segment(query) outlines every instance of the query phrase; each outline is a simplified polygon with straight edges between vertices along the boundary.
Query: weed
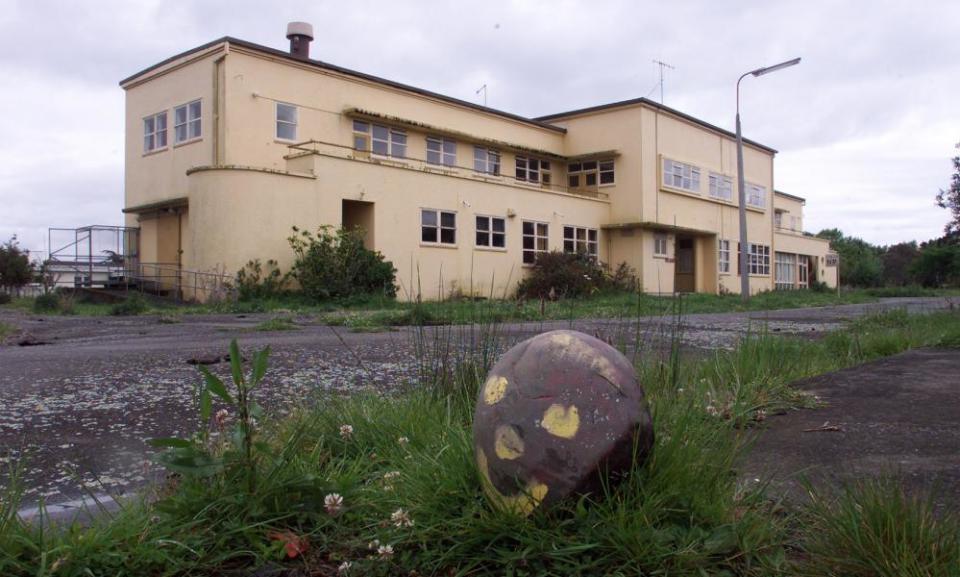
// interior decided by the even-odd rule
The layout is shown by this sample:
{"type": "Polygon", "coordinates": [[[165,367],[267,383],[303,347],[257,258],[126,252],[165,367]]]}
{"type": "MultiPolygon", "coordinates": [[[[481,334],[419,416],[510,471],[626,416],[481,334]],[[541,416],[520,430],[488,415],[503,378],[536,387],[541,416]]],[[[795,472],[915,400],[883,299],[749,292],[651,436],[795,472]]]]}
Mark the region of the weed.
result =
{"type": "Polygon", "coordinates": [[[39,295],[34,299],[33,306],[33,311],[37,313],[50,313],[59,311],[60,305],[60,297],[58,293],[54,292],[50,292],[39,295]]]}
{"type": "Polygon", "coordinates": [[[110,310],[110,314],[114,316],[136,316],[144,313],[149,309],[149,305],[144,297],[140,293],[134,292],[130,292],[124,300],[111,306],[110,310]]]}

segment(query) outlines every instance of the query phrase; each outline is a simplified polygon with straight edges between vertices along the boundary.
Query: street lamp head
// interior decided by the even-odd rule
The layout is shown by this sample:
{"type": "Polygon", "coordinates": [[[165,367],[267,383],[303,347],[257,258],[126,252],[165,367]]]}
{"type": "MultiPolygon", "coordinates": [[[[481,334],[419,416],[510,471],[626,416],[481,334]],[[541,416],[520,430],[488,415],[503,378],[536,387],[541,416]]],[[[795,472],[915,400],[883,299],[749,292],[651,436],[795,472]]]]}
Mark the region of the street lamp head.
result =
{"type": "Polygon", "coordinates": [[[751,75],[757,77],[777,71],[800,63],[801,59],[800,57],[771,66],[758,69],[750,72],[751,75]]]}

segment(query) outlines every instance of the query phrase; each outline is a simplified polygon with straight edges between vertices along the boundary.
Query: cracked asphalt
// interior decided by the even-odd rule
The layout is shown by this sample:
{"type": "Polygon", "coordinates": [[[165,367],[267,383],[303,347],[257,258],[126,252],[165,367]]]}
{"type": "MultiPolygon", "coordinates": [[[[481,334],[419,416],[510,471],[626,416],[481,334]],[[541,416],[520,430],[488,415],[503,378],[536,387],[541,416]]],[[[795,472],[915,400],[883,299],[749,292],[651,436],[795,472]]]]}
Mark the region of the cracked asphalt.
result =
{"type": "MultiPolygon", "coordinates": [[[[191,398],[200,373],[188,360],[224,355],[231,339],[237,338],[246,353],[270,345],[272,352],[268,377],[257,393],[259,402],[275,416],[313,403],[329,394],[350,394],[364,388],[384,392],[417,381],[416,329],[406,328],[390,332],[356,333],[323,325],[308,317],[293,317],[298,330],[258,333],[253,327],[277,314],[239,315],[185,315],[172,325],[157,316],[125,317],[75,317],[45,316],[0,310],[0,320],[19,329],[0,349],[0,492],[9,482],[10,467],[19,466],[25,505],[72,501],[90,492],[120,495],[136,490],[162,474],[151,461],[147,438],[189,434],[197,424],[191,398]],[[21,341],[47,343],[34,346],[16,346],[21,341]]],[[[744,313],[689,315],[683,318],[682,347],[692,354],[734,346],[742,334],[765,327],[769,332],[818,336],[864,314],[897,307],[920,313],[948,307],[946,298],[909,298],[859,305],[744,313]]],[[[590,320],[508,324],[498,327],[501,348],[548,329],[573,328],[622,344],[640,354],[656,354],[670,346],[672,317],[645,317],[628,321],[590,320]]],[[[435,327],[423,330],[427,341],[448,340],[458,346],[471,347],[478,337],[477,327],[435,327]]],[[[210,366],[215,372],[225,375],[226,363],[210,366]]]]}

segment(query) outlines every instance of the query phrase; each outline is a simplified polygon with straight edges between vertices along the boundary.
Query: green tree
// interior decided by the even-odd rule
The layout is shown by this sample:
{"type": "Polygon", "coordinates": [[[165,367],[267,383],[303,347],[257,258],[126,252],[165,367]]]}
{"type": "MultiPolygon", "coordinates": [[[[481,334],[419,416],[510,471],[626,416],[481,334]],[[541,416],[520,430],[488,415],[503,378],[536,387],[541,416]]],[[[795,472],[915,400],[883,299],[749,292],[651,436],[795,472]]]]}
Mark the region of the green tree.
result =
{"type": "Polygon", "coordinates": [[[911,267],[911,274],[920,284],[930,287],[960,286],[960,244],[938,239],[923,245],[918,257],[911,267]]]}
{"type": "Polygon", "coordinates": [[[914,281],[911,272],[914,263],[920,254],[916,241],[910,241],[889,246],[884,249],[881,256],[884,286],[905,286],[914,281]]]}
{"type": "Polygon", "coordinates": [[[816,236],[829,240],[832,249],[840,255],[840,281],[847,286],[872,287],[879,286],[883,280],[883,264],[881,260],[881,249],[859,238],[845,236],[840,229],[826,229],[819,232],[816,236]]]}
{"type": "Polygon", "coordinates": [[[0,245],[0,287],[7,292],[12,292],[28,284],[33,279],[33,266],[29,259],[29,252],[20,247],[15,234],[5,243],[0,245]]]}
{"type": "MultiPolygon", "coordinates": [[[[952,163],[954,167],[954,173],[951,178],[951,183],[947,190],[942,189],[938,192],[936,199],[937,205],[943,208],[948,209],[951,213],[951,219],[945,227],[945,234],[949,237],[956,237],[960,236],[960,154],[952,159],[952,163]]],[[[960,142],[955,146],[960,150],[960,142]]]]}

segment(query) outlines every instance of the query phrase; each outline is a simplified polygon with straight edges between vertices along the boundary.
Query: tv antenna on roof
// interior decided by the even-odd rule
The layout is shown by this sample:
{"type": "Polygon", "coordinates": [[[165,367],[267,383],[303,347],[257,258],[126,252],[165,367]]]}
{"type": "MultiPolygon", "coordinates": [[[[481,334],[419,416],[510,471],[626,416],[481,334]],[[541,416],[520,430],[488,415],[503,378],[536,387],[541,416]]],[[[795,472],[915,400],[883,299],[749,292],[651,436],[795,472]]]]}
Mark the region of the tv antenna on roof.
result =
{"type": "Polygon", "coordinates": [[[483,93],[483,103],[484,107],[487,107],[487,85],[485,82],[482,86],[475,91],[475,92],[478,96],[482,90],[483,93]]]}
{"type": "Polygon", "coordinates": [[[651,62],[659,66],[659,75],[660,97],[661,95],[660,103],[663,104],[664,102],[664,69],[667,68],[675,71],[675,67],[661,60],[655,59],[651,62]]]}

